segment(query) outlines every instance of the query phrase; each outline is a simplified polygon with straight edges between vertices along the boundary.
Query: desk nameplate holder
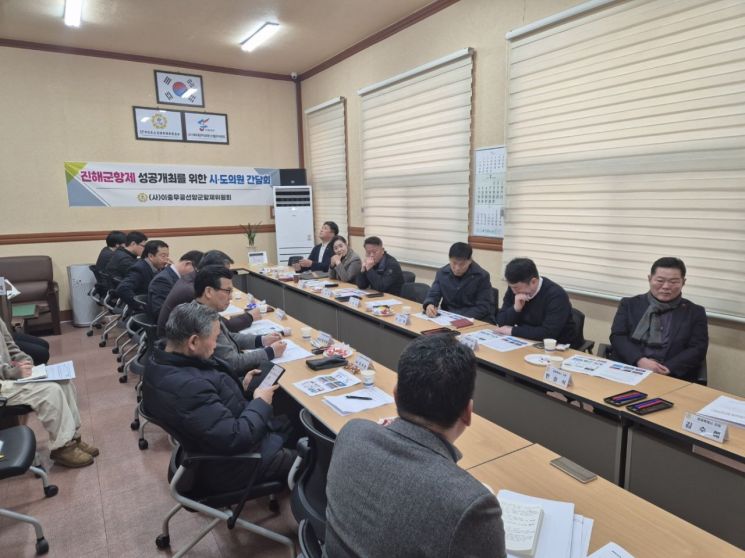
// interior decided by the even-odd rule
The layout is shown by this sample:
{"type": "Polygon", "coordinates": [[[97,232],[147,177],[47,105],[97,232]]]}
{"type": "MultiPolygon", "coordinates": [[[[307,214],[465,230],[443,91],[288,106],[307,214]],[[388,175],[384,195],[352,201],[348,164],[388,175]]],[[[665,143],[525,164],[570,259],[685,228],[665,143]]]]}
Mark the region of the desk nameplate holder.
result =
{"type": "Polygon", "coordinates": [[[409,325],[410,322],[408,313],[398,313],[395,317],[395,323],[399,325],[403,325],[404,326],[409,325]]]}
{"type": "Polygon", "coordinates": [[[723,422],[695,413],[690,412],[686,412],[683,421],[682,426],[683,430],[691,433],[723,444],[727,438],[727,424],[723,422]]]}
{"type": "Polygon", "coordinates": [[[478,349],[478,340],[474,337],[465,336],[461,335],[458,339],[464,346],[469,347],[472,351],[476,352],[478,349]]]}
{"type": "Polygon", "coordinates": [[[315,340],[318,346],[327,346],[333,344],[333,338],[327,333],[318,330],[318,334],[315,340]]]}
{"type": "Polygon", "coordinates": [[[286,313],[283,309],[277,308],[275,310],[275,315],[278,320],[284,320],[286,317],[286,313]]]}
{"type": "Polygon", "coordinates": [[[321,292],[322,296],[327,297],[333,297],[333,293],[331,289],[329,288],[323,288],[321,292]]]}
{"type": "Polygon", "coordinates": [[[359,308],[361,303],[361,299],[356,297],[350,297],[349,302],[350,305],[354,308],[359,308]]]}
{"type": "Polygon", "coordinates": [[[544,374],[544,381],[561,387],[566,388],[572,385],[572,373],[550,365],[547,365],[544,374]]]}
{"type": "Polygon", "coordinates": [[[359,353],[357,353],[354,364],[362,371],[374,368],[371,359],[359,353]]]}

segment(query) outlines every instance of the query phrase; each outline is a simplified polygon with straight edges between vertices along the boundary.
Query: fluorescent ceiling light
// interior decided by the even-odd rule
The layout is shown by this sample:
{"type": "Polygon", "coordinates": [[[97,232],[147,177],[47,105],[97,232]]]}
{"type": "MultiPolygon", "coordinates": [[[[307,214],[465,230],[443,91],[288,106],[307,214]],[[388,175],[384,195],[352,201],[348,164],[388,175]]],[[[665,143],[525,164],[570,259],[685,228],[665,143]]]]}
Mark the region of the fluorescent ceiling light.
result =
{"type": "Polygon", "coordinates": [[[81,23],[82,5],[82,0],[66,0],[65,4],[64,21],[65,25],[73,27],[79,27],[81,23]]]}
{"type": "Polygon", "coordinates": [[[243,51],[250,52],[254,50],[277,32],[280,24],[276,23],[265,22],[258,30],[241,43],[241,48],[243,51]]]}
{"type": "Polygon", "coordinates": [[[187,98],[192,95],[196,93],[199,90],[196,88],[189,88],[186,92],[181,95],[182,98],[187,98]]]}

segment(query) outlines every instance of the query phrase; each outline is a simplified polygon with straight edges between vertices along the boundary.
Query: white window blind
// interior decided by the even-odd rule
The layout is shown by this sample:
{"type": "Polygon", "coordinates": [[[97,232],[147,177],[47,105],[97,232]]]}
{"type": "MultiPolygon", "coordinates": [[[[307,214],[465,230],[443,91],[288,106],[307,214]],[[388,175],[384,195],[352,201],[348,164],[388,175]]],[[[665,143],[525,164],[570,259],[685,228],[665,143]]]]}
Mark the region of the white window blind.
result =
{"type": "Polygon", "coordinates": [[[314,212],[316,231],[320,229],[321,224],[326,221],[334,221],[339,227],[340,234],[347,236],[348,229],[347,206],[347,166],[345,105],[344,98],[340,97],[305,110],[309,142],[310,164],[310,182],[313,188],[314,212]]]}
{"type": "Polygon", "coordinates": [[[454,54],[385,81],[360,90],[362,109],[362,158],[365,234],[381,236],[387,250],[399,260],[410,263],[440,267],[447,259],[448,249],[453,242],[468,240],[468,207],[471,135],[472,69],[472,50],[465,49],[454,54]]]}
{"type": "Polygon", "coordinates": [[[507,215],[504,262],[519,255],[533,258],[541,271],[571,291],[614,298],[644,292],[651,262],[662,256],[682,257],[689,269],[685,296],[705,306],[711,315],[740,320],[745,316],[745,27],[745,3],[741,0],[635,0],[618,2],[534,32],[513,31],[509,58],[507,215]]]}

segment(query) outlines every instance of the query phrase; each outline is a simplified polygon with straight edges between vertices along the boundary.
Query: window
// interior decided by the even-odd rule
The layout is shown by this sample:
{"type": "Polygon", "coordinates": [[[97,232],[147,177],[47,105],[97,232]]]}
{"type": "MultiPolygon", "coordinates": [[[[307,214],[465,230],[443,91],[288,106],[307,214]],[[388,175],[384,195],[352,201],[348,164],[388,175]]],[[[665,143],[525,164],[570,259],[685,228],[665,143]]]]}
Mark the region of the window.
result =
{"type": "Polygon", "coordinates": [[[447,259],[448,249],[453,242],[468,240],[468,204],[471,139],[472,50],[465,49],[406,73],[360,90],[362,110],[362,158],[365,234],[381,236],[388,250],[400,261],[415,264],[440,267],[447,259]]]}
{"type": "Polygon", "coordinates": [[[345,105],[344,98],[340,97],[305,110],[308,131],[310,158],[310,181],[313,189],[314,211],[317,231],[321,225],[324,221],[334,221],[339,227],[340,234],[347,236],[348,223],[347,210],[347,167],[345,105]]]}
{"type": "Polygon", "coordinates": [[[508,158],[505,262],[518,255],[534,258],[540,270],[572,292],[618,299],[641,291],[653,260],[663,256],[680,256],[690,269],[684,295],[705,306],[711,315],[737,319],[745,317],[745,142],[745,41],[745,2],[732,0],[671,2],[664,0],[617,1],[568,19],[555,16],[548,27],[535,24],[509,34],[510,47],[507,146],[508,158]]]}

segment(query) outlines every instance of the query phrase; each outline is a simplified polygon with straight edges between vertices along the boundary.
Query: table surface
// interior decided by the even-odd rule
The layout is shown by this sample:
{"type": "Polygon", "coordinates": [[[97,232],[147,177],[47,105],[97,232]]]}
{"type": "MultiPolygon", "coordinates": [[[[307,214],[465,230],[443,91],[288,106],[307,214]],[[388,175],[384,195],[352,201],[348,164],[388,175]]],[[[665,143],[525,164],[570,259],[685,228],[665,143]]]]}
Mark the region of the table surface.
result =
{"type": "Polygon", "coordinates": [[[533,445],[474,468],[469,471],[472,475],[492,488],[496,494],[501,488],[532,496],[574,503],[576,513],[594,520],[589,552],[595,551],[609,542],[616,542],[637,558],[685,557],[743,557],[743,552],[730,544],[640,498],[600,477],[586,484],[582,484],[548,463],[558,455],[539,445],[533,445]]]}

